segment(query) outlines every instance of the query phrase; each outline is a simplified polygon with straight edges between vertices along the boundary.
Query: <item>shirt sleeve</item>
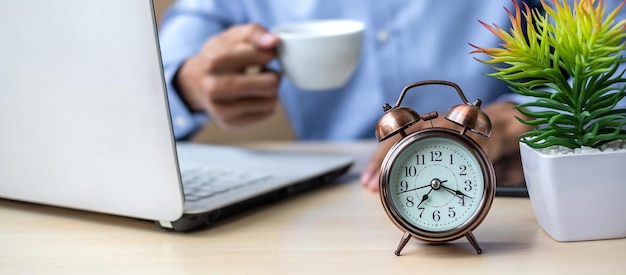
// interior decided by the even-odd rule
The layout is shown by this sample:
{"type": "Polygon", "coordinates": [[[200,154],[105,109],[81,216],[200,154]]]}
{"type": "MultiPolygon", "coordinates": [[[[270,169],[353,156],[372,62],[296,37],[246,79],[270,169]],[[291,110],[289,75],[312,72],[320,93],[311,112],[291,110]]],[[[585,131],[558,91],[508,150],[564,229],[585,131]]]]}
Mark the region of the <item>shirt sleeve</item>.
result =
{"type": "Polygon", "coordinates": [[[191,112],[179,95],[173,81],[181,65],[189,58],[199,52],[208,39],[233,25],[235,20],[239,17],[236,13],[236,1],[210,1],[188,0],[178,0],[167,11],[159,29],[159,38],[162,62],[174,134],[176,139],[186,139],[199,129],[208,121],[209,117],[206,113],[198,112],[191,112]]]}
{"type": "Polygon", "coordinates": [[[208,120],[208,115],[203,112],[191,112],[179,95],[172,83],[174,76],[177,72],[180,65],[164,67],[164,76],[166,80],[166,86],[170,113],[174,135],[176,140],[182,140],[188,138],[205,124],[208,120]]]}

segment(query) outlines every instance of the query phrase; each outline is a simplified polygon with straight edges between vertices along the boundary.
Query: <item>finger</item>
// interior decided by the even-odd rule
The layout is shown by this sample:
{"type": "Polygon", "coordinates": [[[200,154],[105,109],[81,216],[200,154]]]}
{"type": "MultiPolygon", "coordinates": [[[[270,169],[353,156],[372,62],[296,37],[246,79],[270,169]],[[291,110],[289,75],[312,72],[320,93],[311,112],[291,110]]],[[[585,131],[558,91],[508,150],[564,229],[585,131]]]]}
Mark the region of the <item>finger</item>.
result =
{"type": "Polygon", "coordinates": [[[234,101],[243,98],[274,98],[277,96],[278,88],[280,81],[280,77],[277,73],[268,71],[258,74],[227,74],[210,77],[205,78],[205,90],[209,91],[209,100],[216,101],[234,101]]]}
{"type": "Polygon", "coordinates": [[[217,123],[222,128],[228,130],[236,130],[249,125],[253,123],[257,122],[266,118],[273,114],[273,108],[272,110],[260,111],[261,112],[246,113],[236,117],[229,118],[217,123]]]}
{"type": "Polygon", "coordinates": [[[379,182],[381,165],[387,153],[391,147],[395,144],[399,137],[394,136],[380,143],[378,147],[366,166],[363,171],[360,180],[361,183],[364,187],[373,191],[377,191],[379,182]]]}
{"type": "Polygon", "coordinates": [[[274,49],[280,42],[280,38],[263,27],[257,24],[252,23],[240,26],[241,27],[236,30],[243,39],[242,41],[247,42],[255,46],[257,49],[264,50],[274,49]]]}
{"type": "Polygon", "coordinates": [[[371,191],[378,191],[380,182],[380,166],[376,167],[372,166],[365,169],[361,177],[360,181],[363,187],[371,191]]]}
{"type": "Polygon", "coordinates": [[[240,117],[247,116],[248,114],[272,112],[277,104],[277,98],[246,98],[233,101],[214,101],[211,107],[214,113],[218,114],[223,121],[236,121],[240,117]]]}
{"type": "Polygon", "coordinates": [[[212,42],[221,47],[233,45],[242,42],[252,44],[260,50],[267,50],[275,48],[280,42],[280,38],[260,25],[252,23],[253,24],[248,24],[232,27],[216,37],[212,42]]]}
{"type": "Polygon", "coordinates": [[[366,167],[362,173],[360,179],[360,183],[364,186],[368,186],[370,181],[375,177],[375,170],[370,168],[371,167],[366,167]]]}
{"type": "MultiPolygon", "coordinates": [[[[366,187],[368,189],[371,191],[375,192],[379,191],[379,181],[377,180],[370,180],[370,181],[366,187]]],[[[375,178],[378,179],[378,177],[375,178]]],[[[379,177],[379,172],[378,175],[379,177]]]]}
{"type": "Polygon", "coordinates": [[[257,49],[254,45],[246,43],[237,43],[225,51],[220,54],[211,55],[207,62],[208,66],[207,71],[213,73],[230,73],[235,72],[239,73],[244,72],[245,68],[252,66],[263,66],[275,58],[276,55],[274,51],[262,50],[257,49]]]}
{"type": "Polygon", "coordinates": [[[269,32],[264,32],[266,33],[255,33],[250,40],[258,49],[271,50],[275,49],[280,43],[280,38],[274,34],[269,32]]]}
{"type": "Polygon", "coordinates": [[[204,63],[205,71],[214,73],[235,72],[242,72],[244,68],[250,65],[264,65],[270,61],[275,57],[275,48],[280,42],[279,38],[273,34],[269,33],[266,29],[256,24],[246,24],[248,25],[235,26],[212,38],[204,45],[199,55],[204,59],[204,63]]]}

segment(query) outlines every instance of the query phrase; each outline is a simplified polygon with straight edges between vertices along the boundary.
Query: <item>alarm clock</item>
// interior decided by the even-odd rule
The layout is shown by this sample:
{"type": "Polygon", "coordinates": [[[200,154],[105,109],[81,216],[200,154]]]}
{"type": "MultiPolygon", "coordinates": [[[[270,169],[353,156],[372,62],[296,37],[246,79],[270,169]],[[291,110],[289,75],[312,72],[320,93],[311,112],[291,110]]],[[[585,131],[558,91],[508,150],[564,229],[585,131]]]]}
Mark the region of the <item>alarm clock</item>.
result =
{"type": "Polygon", "coordinates": [[[376,127],[376,136],[380,142],[396,135],[400,135],[400,140],[395,143],[387,153],[381,165],[379,182],[380,198],[384,209],[393,223],[404,232],[400,242],[394,253],[398,256],[411,237],[430,243],[446,243],[465,236],[479,255],[482,251],[472,232],[483,221],[490,209],[495,195],[495,173],[492,164],[482,148],[467,134],[468,130],[487,137],[491,135],[491,123],[489,118],[480,108],[481,100],[469,103],[459,86],[452,82],[440,80],[426,80],[408,85],[403,89],[396,104],[392,108],[388,103],[383,106],[384,114],[380,119],[376,127]],[[456,90],[463,103],[452,107],[446,115],[446,119],[460,126],[460,130],[432,126],[431,120],[439,116],[436,111],[421,115],[410,108],[400,105],[407,91],[413,88],[425,85],[443,85],[452,87],[456,90]],[[431,122],[429,126],[408,134],[408,127],[418,123],[427,123],[431,122]]]}

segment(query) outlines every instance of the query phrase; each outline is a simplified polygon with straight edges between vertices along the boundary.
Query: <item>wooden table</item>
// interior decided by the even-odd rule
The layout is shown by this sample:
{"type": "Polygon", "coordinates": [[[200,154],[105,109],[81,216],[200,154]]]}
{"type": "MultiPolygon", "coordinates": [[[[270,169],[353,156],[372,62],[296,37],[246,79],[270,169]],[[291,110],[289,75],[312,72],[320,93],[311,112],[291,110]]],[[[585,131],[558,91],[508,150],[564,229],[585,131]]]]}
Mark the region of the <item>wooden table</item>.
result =
{"type": "Polygon", "coordinates": [[[324,151],[353,150],[358,161],[353,170],[335,184],[230,218],[209,229],[191,233],[175,233],[161,230],[153,222],[4,200],[0,201],[0,274],[95,274],[396,274],[626,274],[626,239],[563,243],[552,240],[537,224],[529,200],[524,198],[496,198],[491,211],[483,223],[474,233],[485,253],[479,256],[464,238],[445,245],[430,245],[412,239],[398,258],[393,253],[403,233],[386,217],[377,194],[362,189],[358,182],[359,173],[372,150],[370,143],[338,144],[289,145],[290,148],[324,151]]]}

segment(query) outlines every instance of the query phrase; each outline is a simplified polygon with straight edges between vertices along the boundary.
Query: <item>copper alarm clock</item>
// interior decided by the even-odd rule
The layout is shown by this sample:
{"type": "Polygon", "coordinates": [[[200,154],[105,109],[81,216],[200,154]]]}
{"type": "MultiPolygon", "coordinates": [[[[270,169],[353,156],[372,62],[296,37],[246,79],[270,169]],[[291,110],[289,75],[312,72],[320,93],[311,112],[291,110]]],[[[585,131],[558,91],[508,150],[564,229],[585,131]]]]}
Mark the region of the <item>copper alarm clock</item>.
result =
{"type": "Polygon", "coordinates": [[[491,123],[489,118],[480,108],[480,100],[469,103],[459,86],[453,82],[438,80],[428,80],[410,84],[403,89],[396,104],[392,107],[387,103],[383,108],[385,113],[380,119],[376,128],[376,136],[380,142],[397,134],[402,138],[393,145],[383,160],[379,182],[380,197],[386,213],[396,226],[405,232],[395,252],[398,256],[411,237],[431,243],[443,243],[466,237],[479,255],[482,251],[472,232],[485,218],[492,204],[495,194],[495,173],[492,164],[479,144],[466,134],[468,130],[488,137],[491,133],[491,123]],[[400,106],[407,91],[413,88],[424,85],[444,85],[452,87],[456,90],[463,103],[452,107],[445,118],[460,126],[460,130],[432,126],[410,133],[405,132],[410,126],[420,122],[424,123],[439,116],[435,111],[421,116],[412,109],[400,106]]]}

